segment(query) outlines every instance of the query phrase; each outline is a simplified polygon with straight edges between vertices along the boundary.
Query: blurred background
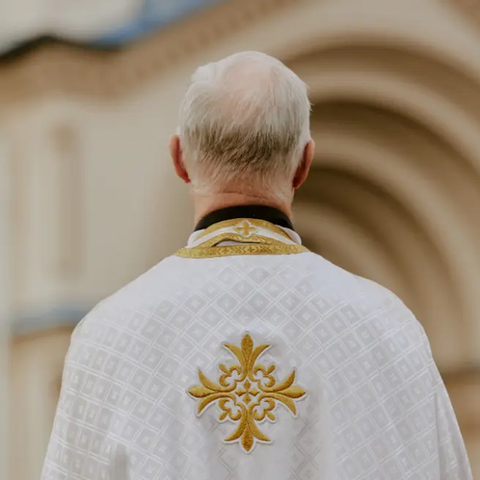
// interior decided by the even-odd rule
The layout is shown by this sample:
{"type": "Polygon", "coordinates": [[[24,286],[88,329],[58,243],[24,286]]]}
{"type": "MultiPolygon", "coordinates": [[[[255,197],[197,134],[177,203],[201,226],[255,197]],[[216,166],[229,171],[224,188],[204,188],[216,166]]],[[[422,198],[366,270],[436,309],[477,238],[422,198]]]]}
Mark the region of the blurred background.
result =
{"type": "Polygon", "coordinates": [[[295,224],[308,247],[354,273],[376,280],[396,292],[424,324],[459,418],[476,476],[480,473],[480,2],[456,0],[114,0],[3,0],[0,24],[0,320],[1,417],[0,442],[0,479],[38,480],[60,388],[62,367],[72,328],[99,301],[184,245],[193,225],[187,189],[174,177],[166,145],[176,126],[178,105],[194,67],[241,50],[259,50],[279,57],[308,83],[313,107],[312,127],[318,154],[309,180],[296,199],[295,224]]]}

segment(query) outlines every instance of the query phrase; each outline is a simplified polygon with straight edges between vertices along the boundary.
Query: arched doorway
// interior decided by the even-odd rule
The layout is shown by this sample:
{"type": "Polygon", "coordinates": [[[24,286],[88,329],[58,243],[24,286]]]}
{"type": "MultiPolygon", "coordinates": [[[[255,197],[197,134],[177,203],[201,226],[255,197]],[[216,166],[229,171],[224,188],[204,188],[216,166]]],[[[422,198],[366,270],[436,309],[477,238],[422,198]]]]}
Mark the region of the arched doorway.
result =
{"type": "Polygon", "coordinates": [[[472,145],[472,133],[480,124],[478,112],[478,86],[458,71],[412,50],[368,44],[330,48],[298,58],[290,64],[309,85],[314,106],[312,129],[317,145],[317,156],[308,182],[297,198],[296,224],[315,249],[339,265],[384,284],[398,294],[416,314],[427,330],[438,364],[444,368],[475,363],[479,360],[479,330],[477,316],[480,306],[475,286],[480,284],[480,213],[475,206],[480,204],[480,157],[472,145]]]}

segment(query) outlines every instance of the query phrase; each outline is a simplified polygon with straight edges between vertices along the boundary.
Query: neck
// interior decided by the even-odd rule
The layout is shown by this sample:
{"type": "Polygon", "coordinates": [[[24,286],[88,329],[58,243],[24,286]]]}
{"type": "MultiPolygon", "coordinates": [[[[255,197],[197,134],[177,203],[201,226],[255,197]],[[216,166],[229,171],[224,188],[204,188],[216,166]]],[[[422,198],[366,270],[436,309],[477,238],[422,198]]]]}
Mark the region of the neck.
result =
{"type": "Polygon", "coordinates": [[[257,205],[272,207],[281,211],[291,219],[292,215],[291,210],[291,202],[287,201],[283,202],[279,200],[272,200],[258,196],[241,194],[242,193],[225,193],[208,195],[201,195],[197,193],[192,194],[195,211],[195,226],[205,215],[221,209],[238,206],[257,205]]]}

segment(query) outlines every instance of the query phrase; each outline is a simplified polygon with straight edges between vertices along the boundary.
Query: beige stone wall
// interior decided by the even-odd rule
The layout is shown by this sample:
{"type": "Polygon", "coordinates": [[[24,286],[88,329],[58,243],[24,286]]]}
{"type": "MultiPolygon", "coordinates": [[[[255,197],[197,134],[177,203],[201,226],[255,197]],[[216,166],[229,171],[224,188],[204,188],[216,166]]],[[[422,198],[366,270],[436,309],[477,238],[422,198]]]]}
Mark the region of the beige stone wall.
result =
{"type": "Polygon", "coordinates": [[[8,154],[4,140],[0,135],[0,264],[4,268],[0,268],[0,478],[7,478],[8,466],[8,456],[7,447],[10,440],[5,428],[7,423],[8,413],[6,406],[8,402],[8,348],[9,338],[8,325],[10,317],[10,304],[8,267],[10,256],[10,250],[8,226],[10,219],[9,205],[10,189],[10,176],[8,172],[8,154]]]}
{"type": "MultiPolygon", "coordinates": [[[[476,405],[462,400],[478,398],[478,373],[459,373],[480,363],[480,273],[479,149],[480,27],[456,3],[438,0],[404,0],[395,4],[378,0],[232,0],[219,8],[119,54],[107,57],[53,48],[39,51],[15,64],[0,67],[0,134],[7,148],[13,188],[10,192],[11,285],[13,310],[30,312],[72,304],[92,305],[182,245],[190,231],[191,221],[187,191],[176,181],[168,159],[167,140],[176,127],[176,112],[188,77],[195,66],[239,50],[256,49],[275,55],[288,63],[309,84],[314,109],[312,128],[318,152],[309,182],[298,196],[295,223],[311,247],[343,267],[387,285],[401,296],[425,326],[441,370],[451,372],[449,383],[472,452],[479,452],[480,413],[476,405]]],[[[14,480],[34,479],[44,453],[55,397],[51,389],[52,379],[57,378],[69,335],[55,331],[48,335],[25,337],[12,345],[12,394],[16,429],[29,437],[27,449],[12,437],[14,480]],[[35,385],[41,390],[41,401],[28,394],[35,385]]]]}
{"type": "Polygon", "coordinates": [[[8,426],[9,442],[9,480],[37,480],[40,474],[52,425],[61,384],[61,379],[64,359],[69,343],[71,328],[61,328],[17,338],[11,343],[10,358],[10,399],[8,426]]]}

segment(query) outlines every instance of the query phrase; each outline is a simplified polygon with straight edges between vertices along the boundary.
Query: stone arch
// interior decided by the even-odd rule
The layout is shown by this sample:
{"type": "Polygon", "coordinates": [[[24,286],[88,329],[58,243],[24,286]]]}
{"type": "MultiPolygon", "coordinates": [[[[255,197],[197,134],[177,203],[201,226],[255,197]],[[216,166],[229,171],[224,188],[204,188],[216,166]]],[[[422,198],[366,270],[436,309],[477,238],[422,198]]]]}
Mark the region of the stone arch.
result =
{"type": "Polygon", "coordinates": [[[420,318],[428,332],[439,363],[445,365],[479,361],[480,330],[477,319],[480,303],[475,290],[480,281],[480,212],[474,205],[480,205],[480,153],[477,148],[480,123],[479,86],[473,77],[454,68],[437,56],[427,56],[410,44],[404,46],[367,42],[332,46],[299,56],[289,64],[309,85],[314,106],[312,130],[317,143],[317,155],[310,180],[298,197],[297,223],[314,245],[318,245],[324,254],[340,265],[386,284],[399,294],[420,318]]]}

